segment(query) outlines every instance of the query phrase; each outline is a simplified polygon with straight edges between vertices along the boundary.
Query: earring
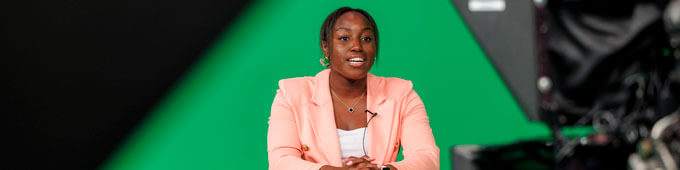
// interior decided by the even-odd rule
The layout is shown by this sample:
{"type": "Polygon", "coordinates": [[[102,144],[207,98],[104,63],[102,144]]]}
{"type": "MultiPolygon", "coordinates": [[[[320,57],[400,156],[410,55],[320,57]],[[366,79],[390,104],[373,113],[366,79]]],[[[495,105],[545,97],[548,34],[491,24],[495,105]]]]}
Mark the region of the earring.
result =
{"type": "Polygon", "coordinates": [[[321,65],[324,66],[324,67],[329,65],[328,60],[328,58],[326,57],[322,58],[320,60],[321,65]]]}

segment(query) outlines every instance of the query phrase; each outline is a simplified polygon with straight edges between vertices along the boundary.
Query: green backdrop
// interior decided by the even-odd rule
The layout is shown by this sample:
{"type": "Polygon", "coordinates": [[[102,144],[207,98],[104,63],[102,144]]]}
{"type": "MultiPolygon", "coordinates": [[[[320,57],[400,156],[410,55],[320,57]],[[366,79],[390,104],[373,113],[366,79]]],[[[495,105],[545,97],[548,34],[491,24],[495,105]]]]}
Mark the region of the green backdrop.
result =
{"type": "Polygon", "coordinates": [[[450,1],[446,0],[427,1],[381,0],[372,1],[358,0],[335,0],[329,1],[307,0],[261,0],[251,4],[223,33],[195,66],[177,83],[175,87],[102,168],[107,169],[143,170],[162,169],[268,169],[266,145],[267,123],[278,80],[291,77],[312,76],[323,69],[319,62],[320,52],[318,38],[321,23],[330,12],[342,6],[366,9],[376,20],[380,33],[380,59],[371,71],[375,75],[408,79],[413,81],[415,90],[419,93],[426,106],[437,144],[441,150],[441,169],[451,169],[450,147],[461,144],[503,144],[525,139],[549,137],[550,132],[544,124],[529,122],[496,71],[479,46],[450,1]]]}

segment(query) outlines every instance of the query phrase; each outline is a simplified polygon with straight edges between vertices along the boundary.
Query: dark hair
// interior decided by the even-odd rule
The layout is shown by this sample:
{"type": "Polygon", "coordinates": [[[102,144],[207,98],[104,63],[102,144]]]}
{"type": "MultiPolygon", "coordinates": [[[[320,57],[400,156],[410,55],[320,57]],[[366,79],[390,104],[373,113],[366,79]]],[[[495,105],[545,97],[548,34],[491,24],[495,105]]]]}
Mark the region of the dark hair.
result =
{"type": "Polygon", "coordinates": [[[368,21],[374,33],[374,39],[376,47],[375,54],[375,60],[377,63],[378,55],[378,43],[379,43],[377,26],[374,20],[370,14],[362,9],[346,7],[342,7],[337,9],[327,16],[325,20],[322,25],[320,33],[320,43],[327,42],[329,47],[329,54],[331,47],[330,41],[333,32],[333,28],[335,25],[338,18],[343,14],[347,12],[357,12],[365,17],[368,21]]]}

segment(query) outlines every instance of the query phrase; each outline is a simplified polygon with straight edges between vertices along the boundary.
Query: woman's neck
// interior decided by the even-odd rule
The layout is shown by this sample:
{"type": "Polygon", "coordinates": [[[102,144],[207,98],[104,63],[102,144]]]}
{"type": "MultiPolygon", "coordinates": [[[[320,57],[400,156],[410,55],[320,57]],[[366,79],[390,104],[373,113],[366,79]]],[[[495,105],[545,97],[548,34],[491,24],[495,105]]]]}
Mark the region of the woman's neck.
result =
{"type": "Polygon", "coordinates": [[[336,72],[331,70],[329,77],[329,83],[330,89],[338,95],[344,98],[354,98],[358,97],[362,95],[366,92],[366,87],[367,77],[362,78],[357,80],[349,79],[336,72]]]}

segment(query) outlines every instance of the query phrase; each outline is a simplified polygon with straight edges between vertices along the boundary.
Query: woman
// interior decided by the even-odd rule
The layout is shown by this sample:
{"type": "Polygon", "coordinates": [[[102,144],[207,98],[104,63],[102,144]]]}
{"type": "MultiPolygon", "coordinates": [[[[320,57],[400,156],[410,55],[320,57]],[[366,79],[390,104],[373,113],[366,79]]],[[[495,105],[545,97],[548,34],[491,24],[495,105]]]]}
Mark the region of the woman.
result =
{"type": "Polygon", "coordinates": [[[304,77],[279,80],[279,89],[273,102],[268,131],[268,155],[270,169],[387,169],[391,170],[426,169],[439,169],[439,149],[435,143],[423,103],[414,90],[410,81],[397,78],[383,78],[368,73],[376,58],[378,43],[378,30],[372,17],[363,10],[344,7],[336,10],[327,17],[321,28],[320,44],[324,57],[320,62],[328,67],[313,77],[304,77]],[[403,148],[404,160],[395,163],[400,144],[403,148]]]}

